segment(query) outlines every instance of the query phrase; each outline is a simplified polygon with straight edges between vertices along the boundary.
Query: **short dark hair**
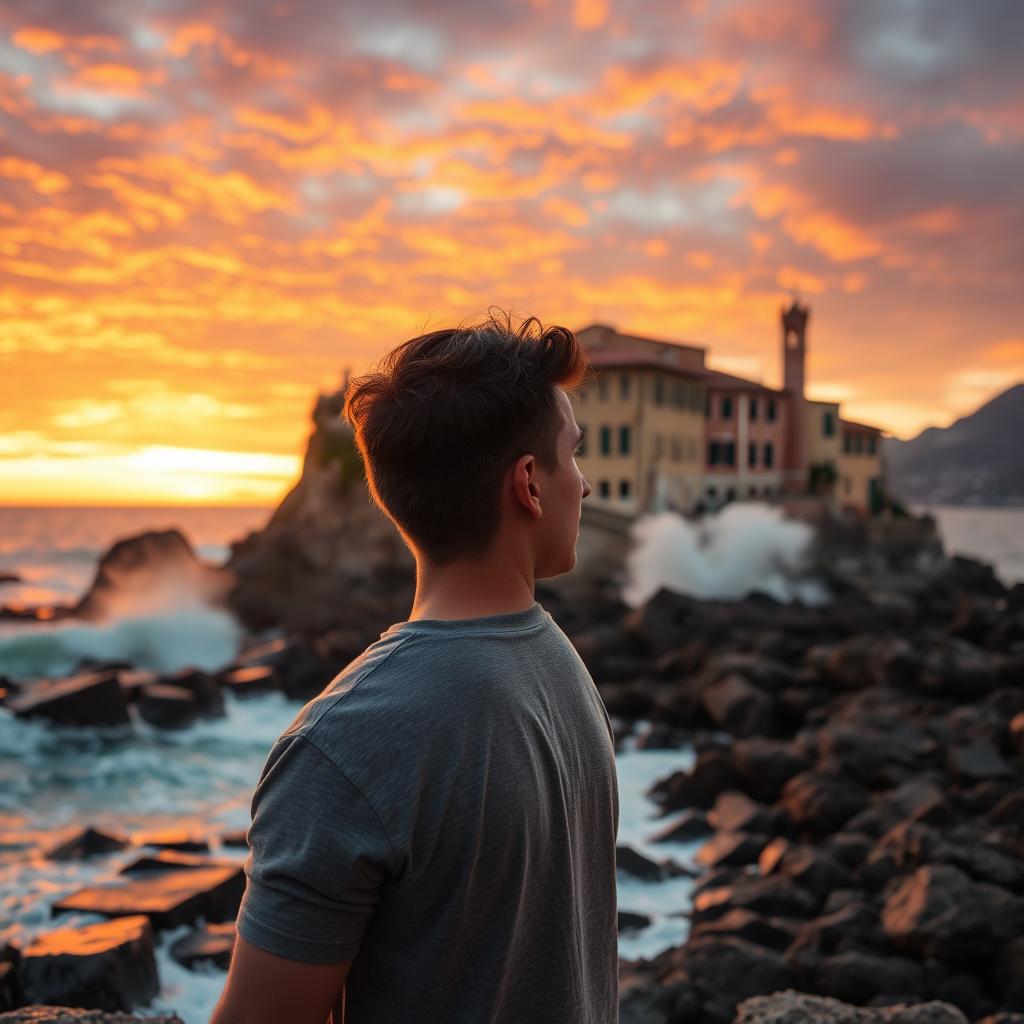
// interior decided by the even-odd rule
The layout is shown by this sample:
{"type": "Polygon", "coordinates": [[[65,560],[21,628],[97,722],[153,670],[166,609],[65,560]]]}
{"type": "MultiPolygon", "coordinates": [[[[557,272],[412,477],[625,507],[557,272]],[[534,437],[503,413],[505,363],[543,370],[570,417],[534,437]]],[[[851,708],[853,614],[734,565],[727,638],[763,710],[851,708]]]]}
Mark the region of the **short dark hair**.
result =
{"type": "Polygon", "coordinates": [[[493,543],[501,523],[500,491],[505,472],[522,454],[532,453],[549,473],[557,469],[557,438],[560,422],[554,386],[575,389],[588,377],[588,359],[572,331],[560,326],[545,327],[533,316],[516,327],[510,314],[494,314],[474,325],[434,331],[412,338],[389,352],[372,372],[349,382],[342,416],[352,424],[372,497],[405,538],[437,564],[479,556],[493,543]]]}

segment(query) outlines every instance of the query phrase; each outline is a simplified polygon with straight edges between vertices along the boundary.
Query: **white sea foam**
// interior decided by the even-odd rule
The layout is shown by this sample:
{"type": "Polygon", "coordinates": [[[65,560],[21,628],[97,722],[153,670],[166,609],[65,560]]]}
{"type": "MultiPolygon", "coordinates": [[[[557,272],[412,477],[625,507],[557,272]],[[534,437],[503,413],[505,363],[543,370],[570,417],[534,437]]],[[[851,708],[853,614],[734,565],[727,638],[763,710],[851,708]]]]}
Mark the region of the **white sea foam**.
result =
{"type": "Polygon", "coordinates": [[[101,661],[125,660],[139,667],[167,673],[190,665],[207,670],[215,670],[230,664],[239,651],[244,634],[242,628],[228,612],[199,605],[191,605],[168,611],[118,617],[97,624],[75,620],[8,626],[0,633],[0,673],[16,679],[69,674],[85,659],[101,661]]]}
{"type": "Polygon", "coordinates": [[[693,522],[669,511],[640,518],[633,526],[633,547],[627,559],[627,583],[623,590],[624,601],[636,608],[663,586],[677,592],[707,599],[739,599],[757,590],[783,601],[800,600],[814,605],[829,599],[824,586],[806,575],[813,533],[808,524],[787,520],[778,508],[756,503],[732,503],[717,514],[693,522]]]}

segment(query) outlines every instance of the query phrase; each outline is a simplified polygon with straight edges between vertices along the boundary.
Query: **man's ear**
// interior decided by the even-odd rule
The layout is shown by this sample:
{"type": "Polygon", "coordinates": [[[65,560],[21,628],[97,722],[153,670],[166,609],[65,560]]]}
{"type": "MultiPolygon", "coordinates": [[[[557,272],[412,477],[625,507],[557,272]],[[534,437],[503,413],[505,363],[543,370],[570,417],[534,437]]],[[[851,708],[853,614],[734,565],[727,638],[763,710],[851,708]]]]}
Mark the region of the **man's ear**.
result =
{"type": "Polygon", "coordinates": [[[536,475],[537,467],[537,461],[534,456],[528,454],[520,457],[512,468],[512,488],[513,494],[519,505],[532,516],[539,519],[542,515],[540,486],[536,475]]]}

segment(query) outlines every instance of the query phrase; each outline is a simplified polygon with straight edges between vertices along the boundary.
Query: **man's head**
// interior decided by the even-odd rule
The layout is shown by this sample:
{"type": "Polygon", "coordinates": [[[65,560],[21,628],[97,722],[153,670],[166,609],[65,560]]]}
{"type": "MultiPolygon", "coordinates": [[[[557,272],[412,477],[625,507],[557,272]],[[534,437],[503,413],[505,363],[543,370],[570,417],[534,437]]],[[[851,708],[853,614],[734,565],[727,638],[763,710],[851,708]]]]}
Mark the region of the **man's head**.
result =
{"type": "Polygon", "coordinates": [[[579,436],[567,390],[577,388],[587,376],[586,357],[571,331],[561,327],[544,328],[534,317],[515,327],[509,317],[492,317],[478,325],[435,331],[409,340],[387,354],[374,372],[350,382],[343,414],[353,426],[373,497],[416,553],[436,565],[483,557],[491,549],[502,530],[514,529],[534,551],[536,578],[557,575],[573,568],[581,499],[591,490],[574,463],[579,436]]]}

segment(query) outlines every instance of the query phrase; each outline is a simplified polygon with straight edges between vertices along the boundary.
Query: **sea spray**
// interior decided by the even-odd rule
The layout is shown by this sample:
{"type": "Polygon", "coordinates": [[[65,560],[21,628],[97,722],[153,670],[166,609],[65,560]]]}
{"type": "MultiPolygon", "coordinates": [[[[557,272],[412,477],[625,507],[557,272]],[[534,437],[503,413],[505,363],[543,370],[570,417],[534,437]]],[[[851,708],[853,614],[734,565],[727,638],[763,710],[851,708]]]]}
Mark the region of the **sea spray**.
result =
{"type": "Polygon", "coordinates": [[[243,629],[227,611],[197,605],[167,611],[120,617],[98,623],[88,623],[70,619],[55,623],[8,626],[0,634],[0,674],[17,679],[65,675],[74,671],[84,661],[126,661],[137,667],[168,673],[188,666],[213,671],[230,664],[237,655],[244,636],[243,629]]]}
{"type": "Polygon", "coordinates": [[[807,576],[813,532],[809,525],[786,519],[779,508],[758,503],[732,503],[718,513],[693,522],[671,511],[642,517],[632,527],[634,545],[627,559],[627,582],[623,590],[624,601],[636,608],[662,587],[700,598],[725,600],[738,599],[758,590],[782,601],[800,600],[811,605],[827,602],[829,594],[821,583],[807,576]]]}

